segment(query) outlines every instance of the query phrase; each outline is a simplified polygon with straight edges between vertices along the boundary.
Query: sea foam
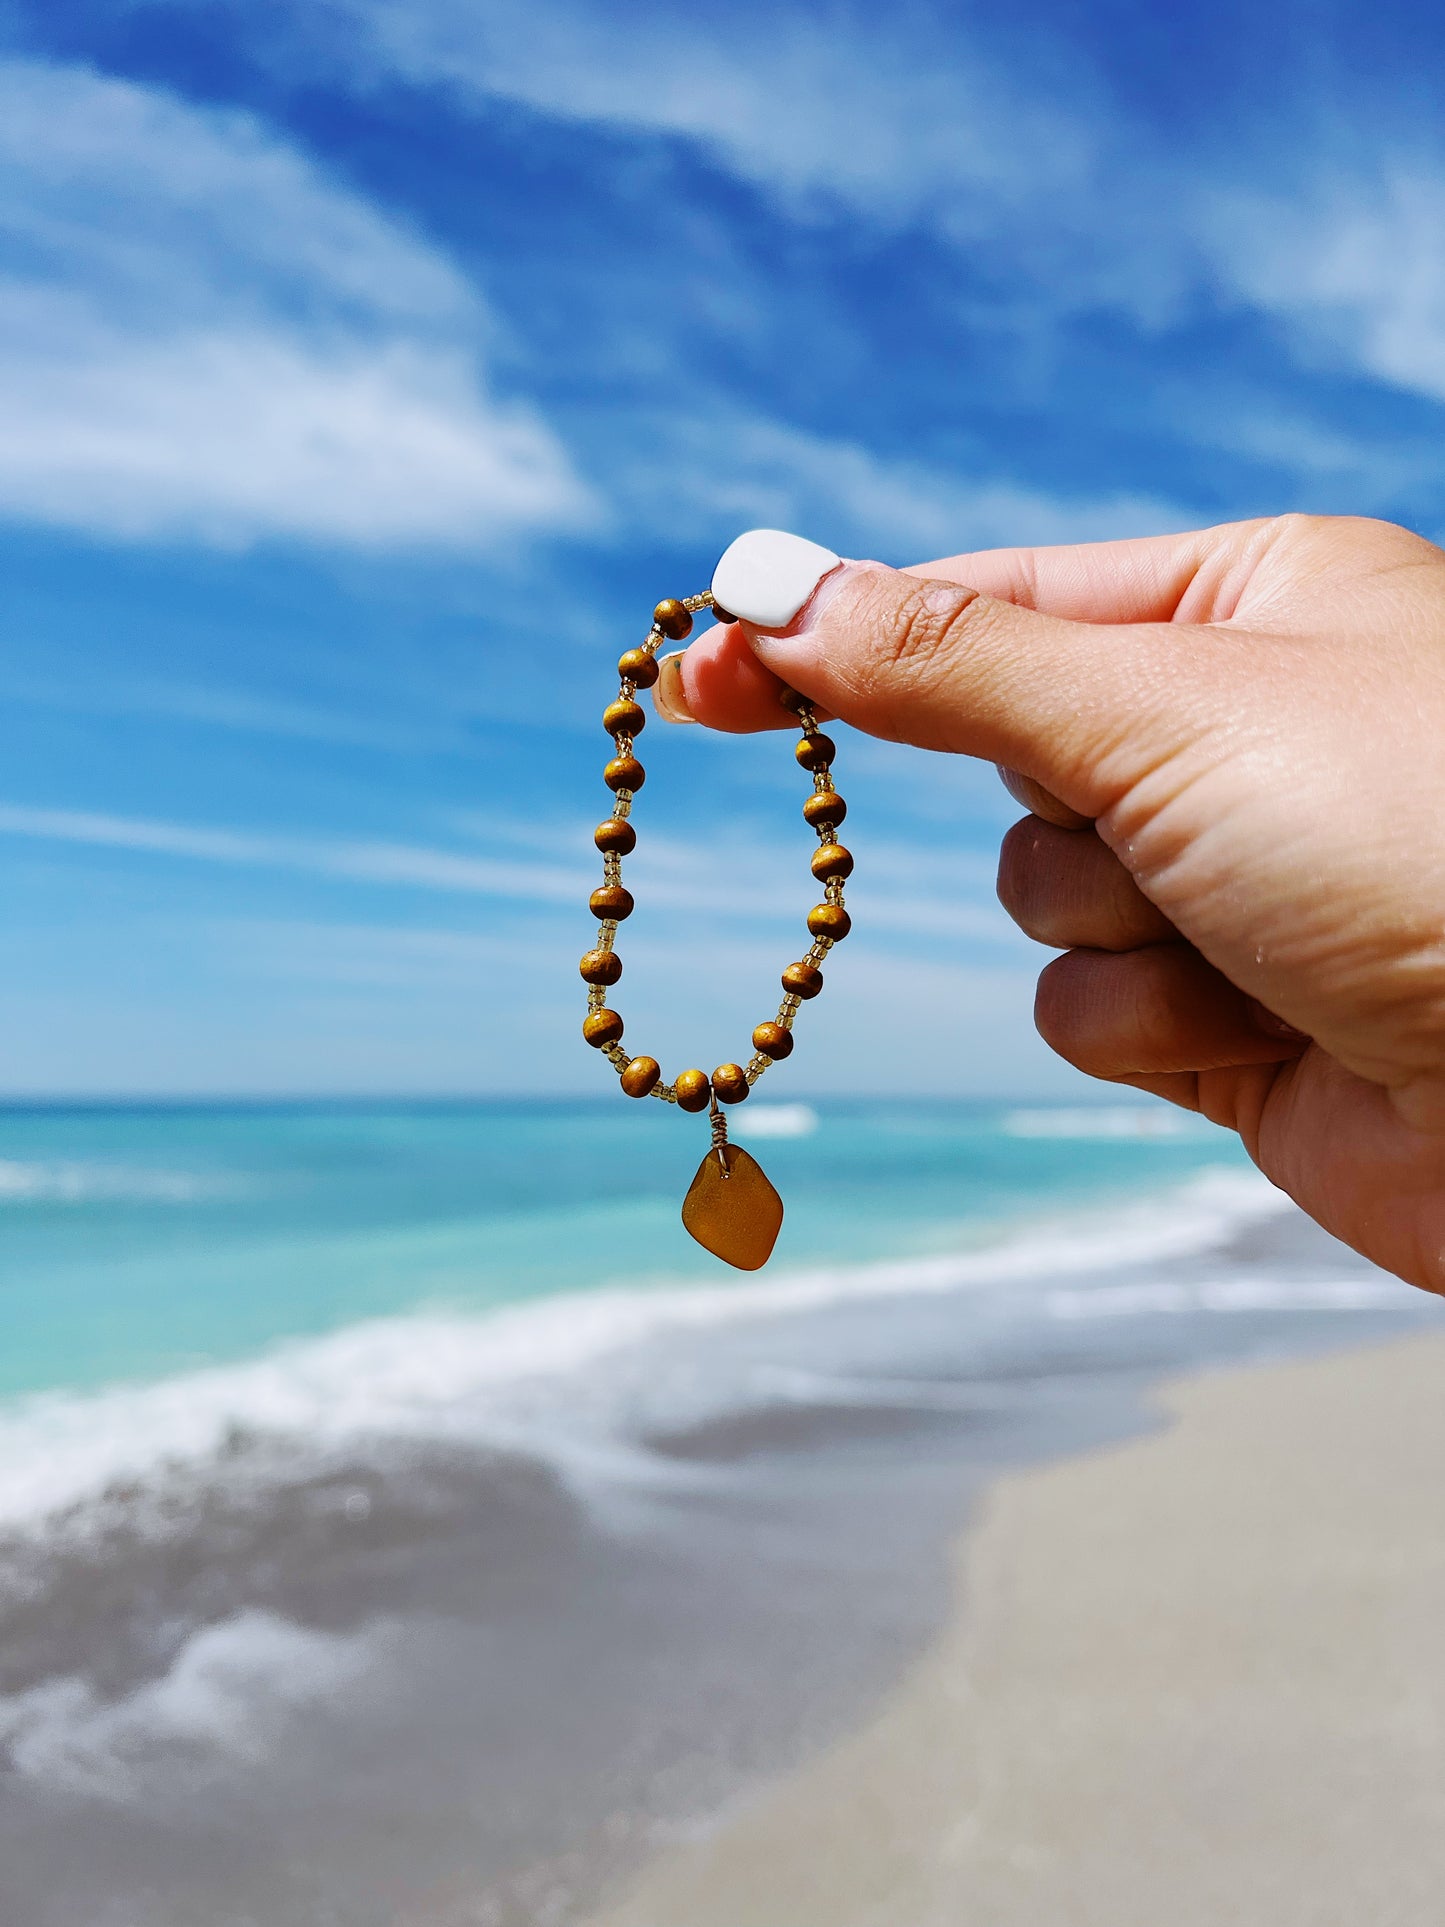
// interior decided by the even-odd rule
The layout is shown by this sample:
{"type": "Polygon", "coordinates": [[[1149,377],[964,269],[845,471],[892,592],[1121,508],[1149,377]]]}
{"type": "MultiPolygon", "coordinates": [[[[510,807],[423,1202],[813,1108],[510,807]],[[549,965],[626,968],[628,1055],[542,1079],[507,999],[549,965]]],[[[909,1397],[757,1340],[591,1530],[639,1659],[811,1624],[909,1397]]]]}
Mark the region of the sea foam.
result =
{"type": "Polygon", "coordinates": [[[1214,1249],[1251,1223],[1293,1208],[1256,1173],[1212,1168],[1158,1196],[1036,1223],[984,1248],[881,1262],[800,1270],[713,1287],[660,1281],[649,1288],[604,1286],[473,1314],[418,1313],[351,1324],[322,1337],[289,1342],[256,1359],[87,1394],[35,1393],[0,1406],[0,1531],[22,1532],[69,1507],[224,1459],[240,1439],[277,1441],[281,1460],[301,1472],[369,1441],[441,1441],[508,1447],[534,1428],[537,1392],[588,1373],[603,1360],[666,1335],[818,1311],[843,1302],[911,1295],[1005,1290],[1022,1315],[1060,1317],[1059,1281],[1180,1259],[1214,1249]]]}

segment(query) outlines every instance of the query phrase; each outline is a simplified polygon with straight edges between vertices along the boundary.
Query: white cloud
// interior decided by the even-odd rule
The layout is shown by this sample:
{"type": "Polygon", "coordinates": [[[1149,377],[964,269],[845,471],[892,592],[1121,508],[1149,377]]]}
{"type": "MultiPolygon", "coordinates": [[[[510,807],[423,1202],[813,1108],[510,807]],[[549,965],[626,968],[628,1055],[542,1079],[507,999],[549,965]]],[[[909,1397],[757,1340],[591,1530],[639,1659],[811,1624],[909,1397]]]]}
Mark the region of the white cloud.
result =
{"type": "Polygon", "coordinates": [[[1203,261],[1181,220],[1183,183],[1170,153],[1150,131],[1129,123],[1107,85],[1077,47],[1034,43],[1027,67],[991,51],[986,36],[943,8],[747,6],[725,12],[650,3],[611,8],[579,0],[329,0],[291,11],[293,31],[257,53],[363,87],[391,75],[477,103],[509,98],[556,120],[612,126],[646,138],[686,139],[723,170],[758,189],[798,219],[837,217],[878,230],[921,229],[993,264],[995,314],[1009,287],[1029,290],[1015,325],[1036,331],[1041,317],[1119,305],[1153,326],[1178,311],[1203,261]]]}
{"type": "Polygon", "coordinates": [[[1445,400],[1445,161],[1439,153],[1420,153],[1408,159],[1383,159],[1375,169],[1345,173],[1323,165],[1292,195],[1222,195],[1209,208],[1206,225],[1222,267],[1251,299],[1287,318],[1316,349],[1407,389],[1445,400]]]}
{"type": "MultiPolygon", "coordinates": [[[[401,842],[276,835],[104,813],[0,804],[0,836],[242,867],[299,872],[347,882],[575,908],[580,915],[597,878],[595,871],[558,863],[488,856],[401,842]]],[[[878,844],[869,852],[873,874],[855,893],[877,928],[932,937],[975,939],[1016,948],[1021,944],[993,901],[992,866],[960,857],[952,865],[956,893],[952,900],[937,893],[937,856],[902,843],[878,844]]],[[[683,842],[653,835],[630,867],[629,880],[640,901],[703,914],[716,910],[716,875],[724,870],[733,846],[727,837],[711,852],[695,838],[683,842]]],[[[733,915],[750,921],[794,924],[807,904],[794,884],[776,881],[794,868],[782,846],[752,839],[753,861],[762,869],[733,915]]],[[[487,840],[524,848],[537,839],[520,823],[515,836],[493,820],[487,840]]]]}
{"type": "Polygon", "coordinates": [[[374,716],[258,693],[252,690],[143,677],[125,681],[104,678],[88,664],[84,676],[53,677],[0,671],[0,703],[30,705],[84,715],[117,718],[149,718],[251,734],[357,746],[400,753],[454,749],[465,739],[462,729],[451,719],[411,717],[399,711],[399,698],[385,716],[374,716]]]}
{"type": "Polygon", "coordinates": [[[539,902],[582,903],[596,879],[560,867],[476,857],[442,849],[393,842],[277,836],[102,813],[0,805],[0,835],[250,867],[296,870],[343,880],[539,902]]]}
{"type": "Polygon", "coordinates": [[[1191,156],[1126,110],[1074,42],[1034,42],[1027,67],[1001,58],[945,10],[753,8],[718,19],[704,10],[644,5],[604,8],[589,0],[500,0],[482,9],[469,0],[334,0],[308,19],[346,23],[329,50],[335,68],[365,77],[382,71],[478,98],[512,98],[552,117],[692,140],[726,170],[803,214],[840,211],[887,228],[920,227],[995,264],[995,309],[1022,287],[1016,325],[1028,334],[1082,308],[1120,307],[1147,327],[1162,325],[1203,298],[1259,306],[1282,320],[1305,353],[1324,344],[1351,365],[1414,392],[1445,398],[1445,158],[1432,128],[1409,150],[1410,128],[1381,128],[1378,101],[1361,101],[1359,125],[1313,111],[1302,78],[1271,101],[1268,121],[1237,122],[1227,155],[1191,156]]]}
{"type": "Polygon", "coordinates": [[[734,172],[799,201],[820,194],[897,222],[946,208],[949,220],[965,219],[959,194],[976,184],[991,201],[1021,199],[1035,192],[1042,178],[1076,185],[1090,170],[1097,138],[1082,115],[1028,96],[961,34],[957,22],[918,22],[882,9],[846,15],[765,7],[722,19],[694,9],[606,8],[571,0],[522,5],[506,0],[481,8],[465,0],[334,0],[329,12],[346,20],[350,56],[418,81],[517,100],[555,117],[683,135],[711,147],[734,172]]]}
{"type": "Polygon", "coordinates": [[[70,67],[0,61],[0,233],[13,264],[0,293],[0,513],[124,537],[179,537],[237,544],[275,535],[368,545],[488,542],[517,529],[585,520],[592,508],[557,439],[527,407],[489,395],[477,363],[489,322],[469,286],[437,252],[324,175],[248,116],[192,108],[157,92],[70,67]]]}
{"type": "Polygon", "coordinates": [[[850,441],[819,436],[757,417],[722,413],[666,423],[670,453],[665,475],[646,461],[622,480],[635,514],[701,539],[723,524],[800,528],[852,553],[906,563],[990,546],[1087,541],[1191,527],[1191,514],[1160,498],[1127,493],[1070,499],[1004,482],[970,482],[951,470],[914,460],[889,458],[850,441]]]}

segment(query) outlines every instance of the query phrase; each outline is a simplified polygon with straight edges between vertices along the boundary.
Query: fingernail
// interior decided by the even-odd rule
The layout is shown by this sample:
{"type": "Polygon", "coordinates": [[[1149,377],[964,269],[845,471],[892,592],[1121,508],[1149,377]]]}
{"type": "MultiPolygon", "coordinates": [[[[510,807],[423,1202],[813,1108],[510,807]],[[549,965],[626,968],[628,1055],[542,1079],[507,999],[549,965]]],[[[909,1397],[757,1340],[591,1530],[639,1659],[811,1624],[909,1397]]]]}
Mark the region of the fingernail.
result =
{"type": "Polygon", "coordinates": [[[754,529],[736,538],[719,560],[712,578],[711,590],[716,602],[750,626],[774,631],[787,629],[803,610],[822,580],[838,568],[841,558],[832,551],[802,537],[774,529],[754,529]]]}
{"type": "Polygon", "coordinates": [[[685,651],[678,651],[658,659],[659,677],[652,692],[655,710],[663,719],[675,724],[692,724],[697,720],[690,710],[680,668],[685,651]]]}
{"type": "Polygon", "coordinates": [[[785,681],[812,660],[826,658],[830,644],[826,620],[835,602],[859,576],[883,570],[885,565],[864,562],[844,561],[816,585],[790,624],[778,631],[745,624],[745,639],[764,662],[769,664],[785,681]]]}

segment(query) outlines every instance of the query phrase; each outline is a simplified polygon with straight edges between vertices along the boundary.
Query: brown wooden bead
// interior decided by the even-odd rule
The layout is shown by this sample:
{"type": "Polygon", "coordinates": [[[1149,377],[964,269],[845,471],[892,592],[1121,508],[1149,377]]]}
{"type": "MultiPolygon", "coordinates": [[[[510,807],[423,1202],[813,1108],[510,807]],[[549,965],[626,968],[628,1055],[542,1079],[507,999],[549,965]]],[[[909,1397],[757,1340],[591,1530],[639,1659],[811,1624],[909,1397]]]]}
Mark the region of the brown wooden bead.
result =
{"type": "Polygon", "coordinates": [[[824,981],[822,972],[813,966],[800,961],[790,964],[783,972],[781,978],[783,988],[790,995],[810,1001],[822,991],[824,981]]]}
{"type": "Polygon", "coordinates": [[[711,1082],[713,1091],[720,1101],[729,1104],[744,1101],[750,1092],[744,1069],[736,1063],[727,1063],[718,1067],[713,1073],[711,1082]]]}
{"type": "Polygon", "coordinates": [[[779,700],[784,708],[795,714],[805,709],[811,710],[813,703],[812,699],[789,687],[784,687],[779,694],[779,700]]]}
{"type": "Polygon", "coordinates": [[[645,781],[645,769],[637,758],[631,755],[623,755],[611,759],[604,768],[604,781],[614,792],[623,790],[634,792],[640,789],[645,781]]]}
{"type": "Polygon", "coordinates": [[[617,1011],[608,1008],[604,1008],[588,1014],[584,1021],[583,1034],[586,1042],[599,1049],[617,1042],[622,1038],[624,1027],[623,1020],[617,1011]]]}
{"type": "Polygon", "coordinates": [[[830,939],[835,942],[844,939],[851,928],[851,918],[841,904],[823,903],[814,907],[808,914],[807,926],[813,937],[830,939]]]}
{"type": "Polygon", "coordinates": [[[634,850],[637,841],[636,828],[625,818],[611,818],[598,825],[594,833],[594,843],[599,850],[605,853],[627,855],[634,850]]]}
{"type": "Polygon", "coordinates": [[[631,914],[634,907],[634,900],[630,892],[619,884],[601,886],[593,891],[589,899],[589,907],[593,915],[601,921],[612,920],[622,921],[631,914]]]}
{"type": "Polygon", "coordinates": [[[584,981],[594,986],[611,986],[618,982],[622,974],[622,961],[615,951],[608,949],[593,949],[580,959],[579,972],[584,981]]]}
{"type": "Polygon", "coordinates": [[[726,626],[730,626],[736,623],[738,618],[720,605],[713,603],[711,607],[711,612],[718,623],[726,626]]]}
{"type": "Polygon", "coordinates": [[[678,1107],[686,1112],[695,1113],[707,1109],[711,1095],[711,1082],[701,1069],[691,1068],[679,1073],[674,1082],[674,1090],[678,1107]]]}
{"type": "Polygon", "coordinates": [[[656,605],[653,616],[654,623],[669,640],[679,641],[687,639],[693,627],[693,618],[680,601],[674,598],[666,598],[656,605]]]}
{"type": "Polygon", "coordinates": [[[833,879],[845,879],[853,872],[854,860],[847,848],[836,843],[827,843],[819,846],[811,858],[811,870],[816,879],[826,882],[833,879]]]}
{"type": "Polygon", "coordinates": [[[801,810],[806,821],[812,828],[825,827],[834,828],[843,821],[847,813],[847,806],[841,795],[832,788],[816,791],[805,799],[801,810]]]}
{"type": "Polygon", "coordinates": [[[646,714],[640,705],[628,699],[620,699],[608,705],[603,714],[603,728],[613,736],[635,736],[641,733],[646,724],[646,714]]]}
{"type": "Polygon", "coordinates": [[[777,1022],[766,1021],[755,1027],[752,1033],[752,1042],[754,1050],[775,1060],[783,1059],[790,1055],[794,1047],[794,1037],[790,1030],[777,1022]]]}
{"type": "Polygon", "coordinates": [[[825,734],[816,731],[807,733],[800,739],[795,748],[795,756],[798,763],[804,769],[815,772],[828,768],[836,753],[836,744],[825,734]]]}
{"type": "Polygon", "coordinates": [[[632,682],[637,688],[649,689],[657,682],[660,671],[654,655],[648,650],[640,648],[628,649],[621,655],[617,664],[619,677],[632,682]]]}
{"type": "Polygon", "coordinates": [[[660,1067],[656,1060],[646,1056],[639,1056],[631,1059],[620,1078],[621,1087],[628,1096],[636,1098],[646,1097],[660,1081],[660,1067]]]}

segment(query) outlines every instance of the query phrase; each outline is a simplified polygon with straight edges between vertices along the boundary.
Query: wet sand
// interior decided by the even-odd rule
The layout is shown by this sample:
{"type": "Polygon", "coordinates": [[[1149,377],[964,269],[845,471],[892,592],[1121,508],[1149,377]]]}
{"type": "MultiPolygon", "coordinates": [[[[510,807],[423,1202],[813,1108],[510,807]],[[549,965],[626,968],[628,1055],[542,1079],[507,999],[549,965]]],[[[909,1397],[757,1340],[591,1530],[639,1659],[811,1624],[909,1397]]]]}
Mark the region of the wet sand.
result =
{"type": "Polygon", "coordinates": [[[1441,1919],[1445,1876],[1445,1340],[1430,1335],[1330,1357],[1175,1381],[1156,1396],[1170,1429],[1047,1467],[1005,1474],[955,1553],[954,1607],[942,1631],[871,1718],[809,1764],[739,1798],[727,1812],[664,1849],[588,1927],[1128,1927],[1335,1927],[1421,1927],[1441,1919]]]}

